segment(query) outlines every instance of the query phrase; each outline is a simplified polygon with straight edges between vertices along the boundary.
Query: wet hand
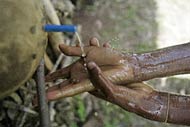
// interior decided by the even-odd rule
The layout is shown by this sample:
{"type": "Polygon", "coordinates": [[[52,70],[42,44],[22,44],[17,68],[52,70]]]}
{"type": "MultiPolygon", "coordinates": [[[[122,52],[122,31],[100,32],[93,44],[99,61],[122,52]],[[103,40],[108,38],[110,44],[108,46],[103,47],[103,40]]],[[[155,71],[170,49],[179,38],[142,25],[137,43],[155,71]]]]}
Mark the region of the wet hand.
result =
{"type": "MultiPolygon", "coordinates": [[[[113,49],[109,44],[110,43],[104,43],[103,46],[100,46],[99,41],[98,42],[97,38],[91,38],[89,42],[89,46],[85,46],[84,49],[84,50],[86,61],[87,62],[93,61],[97,63],[96,64],[100,66],[107,65],[120,65],[122,62],[123,58],[123,54],[120,52],[113,49]]],[[[59,46],[61,51],[66,55],[71,56],[82,56],[83,52],[82,52],[80,47],[78,45],[76,46],[68,46],[64,44],[62,44],[59,46]]]]}
{"type": "MultiPolygon", "coordinates": [[[[111,48],[109,44],[108,43],[104,43],[103,46],[100,46],[99,42],[96,38],[92,38],[89,42],[89,46],[85,46],[84,49],[85,55],[85,62],[83,58],[80,59],[69,66],[65,68],[58,70],[57,71],[46,76],[46,81],[52,81],[61,78],[65,78],[69,79],[69,81],[73,83],[77,83],[87,78],[88,78],[88,76],[86,68],[85,69],[84,64],[89,62],[92,61],[96,62],[97,65],[103,70],[113,69],[115,67],[113,66],[118,66],[122,65],[124,60],[123,58],[123,54],[111,48]]],[[[68,46],[64,44],[62,44],[59,46],[61,51],[65,54],[69,56],[76,56],[80,57],[82,56],[82,52],[80,47],[78,45],[76,46],[68,46]]]]}
{"type": "Polygon", "coordinates": [[[133,83],[125,85],[120,85],[112,83],[103,73],[102,71],[95,62],[89,62],[87,65],[88,70],[90,79],[96,89],[96,90],[91,92],[92,94],[108,101],[110,101],[116,103],[120,103],[120,101],[127,101],[127,102],[145,97],[146,96],[154,91],[153,88],[143,83],[133,83]]]}
{"type": "Polygon", "coordinates": [[[91,81],[96,89],[90,93],[97,97],[105,100],[117,105],[130,112],[133,112],[146,118],[153,120],[160,121],[164,122],[167,118],[167,111],[169,108],[167,107],[168,103],[167,93],[162,93],[155,90],[151,87],[141,82],[139,83],[126,84],[125,86],[116,84],[114,84],[103,74],[101,70],[94,62],[91,62],[87,64],[87,68],[88,68],[91,81]]]}

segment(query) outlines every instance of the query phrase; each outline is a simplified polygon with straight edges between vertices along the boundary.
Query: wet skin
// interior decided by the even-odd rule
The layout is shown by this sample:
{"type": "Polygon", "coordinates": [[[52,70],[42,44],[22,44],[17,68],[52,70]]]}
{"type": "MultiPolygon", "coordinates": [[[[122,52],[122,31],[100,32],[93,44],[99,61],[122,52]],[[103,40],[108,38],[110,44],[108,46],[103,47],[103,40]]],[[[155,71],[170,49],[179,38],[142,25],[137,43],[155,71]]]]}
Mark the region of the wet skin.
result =
{"type": "Polygon", "coordinates": [[[102,72],[100,68],[93,62],[89,62],[91,63],[88,63],[88,69],[90,74],[90,78],[92,82],[96,89],[95,91],[89,92],[94,95],[96,95],[95,96],[105,100],[117,105],[130,112],[136,113],[137,114],[145,118],[161,122],[173,123],[177,124],[190,125],[190,98],[189,96],[185,96],[174,94],[162,92],[157,91],[150,87],[146,84],[142,83],[138,83],[126,84],[126,86],[113,84],[102,72]]]}
{"type": "MultiPolygon", "coordinates": [[[[48,89],[47,96],[49,100],[54,100],[58,98],[70,96],[83,92],[87,91],[91,91],[90,93],[105,100],[109,101],[120,106],[128,111],[133,112],[144,117],[149,119],[158,121],[174,123],[179,124],[190,124],[190,117],[189,113],[190,103],[189,96],[182,96],[168,93],[158,92],[144,83],[133,83],[151,79],[157,77],[161,77],[178,74],[189,73],[190,69],[189,62],[190,64],[190,43],[185,44],[171,47],[164,49],[157,50],[152,52],[141,54],[123,54],[118,51],[111,49],[109,44],[104,44],[104,46],[100,47],[97,39],[94,38],[90,40],[90,46],[85,47],[86,59],[86,63],[88,63],[88,72],[83,65],[84,63],[83,58],[77,61],[68,67],[57,71],[57,72],[47,75],[46,81],[51,81],[55,80],[59,78],[68,78],[64,82],[59,85],[48,89]],[[96,91],[99,89],[100,93],[96,91]],[[95,86],[96,90],[93,90],[95,86]]],[[[79,47],[69,47],[65,45],[60,45],[60,49],[67,55],[74,56],[81,56],[81,51],[79,47]]]]}

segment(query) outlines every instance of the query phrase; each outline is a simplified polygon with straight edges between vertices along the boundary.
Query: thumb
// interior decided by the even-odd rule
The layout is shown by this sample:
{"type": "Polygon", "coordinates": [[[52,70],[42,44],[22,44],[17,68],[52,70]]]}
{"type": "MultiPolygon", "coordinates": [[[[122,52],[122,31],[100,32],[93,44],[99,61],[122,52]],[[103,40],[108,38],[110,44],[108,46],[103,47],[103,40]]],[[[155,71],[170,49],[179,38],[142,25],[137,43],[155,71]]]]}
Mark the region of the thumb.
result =
{"type": "Polygon", "coordinates": [[[91,81],[95,87],[95,88],[99,89],[107,96],[112,96],[113,94],[113,88],[114,86],[111,81],[108,80],[106,76],[102,73],[101,69],[93,62],[89,62],[87,65],[87,66],[90,76],[91,81]]]}

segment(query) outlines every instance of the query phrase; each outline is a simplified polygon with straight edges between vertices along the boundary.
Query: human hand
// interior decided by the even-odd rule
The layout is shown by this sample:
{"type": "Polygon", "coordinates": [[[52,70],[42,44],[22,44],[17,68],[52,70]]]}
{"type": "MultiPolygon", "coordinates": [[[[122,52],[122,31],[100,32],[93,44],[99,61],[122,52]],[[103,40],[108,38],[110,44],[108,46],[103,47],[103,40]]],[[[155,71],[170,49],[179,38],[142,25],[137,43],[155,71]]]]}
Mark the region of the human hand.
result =
{"type": "MultiPolygon", "coordinates": [[[[96,64],[100,66],[111,65],[113,66],[122,64],[123,56],[124,55],[120,52],[112,48],[111,47],[109,43],[103,43],[103,44],[101,47],[98,39],[93,37],[94,38],[91,38],[89,42],[89,46],[85,46],[84,49],[84,51],[87,64],[88,62],[93,60],[96,64]]],[[[79,45],[75,46],[68,46],[64,44],[60,44],[60,49],[65,55],[72,56],[76,56],[81,57],[83,53],[79,45]]]]}
{"type": "Polygon", "coordinates": [[[87,64],[87,68],[88,68],[91,81],[96,89],[95,90],[90,92],[91,94],[95,95],[95,96],[105,100],[117,105],[130,112],[132,112],[145,118],[161,122],[178,124],[185,125],[190,125],[190,106],[189,108],[190,102],[190,97],[188,96],[181,95],[167,92],[161,92],[156,90],[142,82],[137,83],[125,84],[125,86],[112,83],[102,72],[100,68],[93,62],[91,62],[87,64]]]}
{"type": "MultiPolygon", "coordinates": [[[[100,47],[99,48],[106,48],[102,51],[107,50],[111,51],[110,53],[104,52],[109,59],[109,55],[116,59],[112,62],[112,58],[108,63],[103,61],[104,57],[100,56],[101,59],[97,59],[96,51],[99,51],[100,49],[93,50],[92,55],[89,55],[86,63],[88,63],[87,65],[88,71],[90,75],[87,75],[84,65],[84,61],[80,59],[80,60],[74,63],[68,67],[47,76],[46,80],[52,81],[60,77],[71,79],[76,76],[76,79],[81,79],[75,84],[71,83],[70,80],[67,80],[62,83],[62,85],[55,86],[47,90],[47,96],[48,100],[54,100],[63,97],[73,96],[82,92],[91,91],[90,93],[98,97],[118,105],[128,111],[133,112],[146,118],[153,120],[164,122],[168,122],[172,123],[190,125],[189,121],[189,107],[190,101],[189,97],[183,96],[162,92],[157,91],[145,84],[140,81],[146,80],[152,78],[152,77],[146,76],[146,72],[141,74],[141,71],[137,71],[143,66],[138,66],[139,63],[135,63],[132,59],[137,57],[132,57],[128,54],[126,62],[122,54],[116,51],[116,54],[110,50],[109,46],[100,47]],[[92,63],[89,61],[93,61],[94,58],[98,64],[92,63]],[[137,64],[137,70],[133,68],[137,64]],[[83,78],[85,77],[81,74],[85,74],[87,77],[83,78]],[[140,73],[140,78],[136,76],[140,73]],[[95,53],[96,57],[92,58],[95,53]],[[133,82],[139,82],[141,83],[131,83],[133,82]],[[103,70],[106,68],[107,66],[107,70],[103,70]],[[184,112],[180,116],[181,112],[184,112]],[[113,64],[108,64],[111,62],[113,64]],[[83,70],[82,72],[80,68],[83,70]],[[77,71],[78,73],[74,73],[77,71]],[[79,69],[79,71],[76,70],[79,69]]],[[[74,56],[72,55],[81,56],[81,52],[79,47],[63,47],[64,51],[68,53],[67,55],[74,56]]],[[[98,48],[98,43],[93,43],[91,42],[89,47],[85,47],[85,52],[86,53],[90,53],[91,50],[86,50],[86,49],[90,49],[90,45],[91,46],[98,48]]],[[[158,70],[158,74],[153,76],[153,77],[166,75],[158,70]]],[[[163,49],[163,52],[169,50],[176,48],[172,47],[167,49],[163,49]]],[[[141,54],[144,56],[150,55],[148,54],[141,54]]],[[[154,54],[158,52],[153,52],[154,54]]],[[[153,55],[156,57],[157,55],[153,55]]]]}
{"type": "MultiPolygon", "coordinates": [[[[90,61],[93,61],[97,63],[101,68],[101,69],[106,70],[112,68],[112,66],[116,66],[124,64],[124,61],[122,53],[112,49],[108,43],[104,43],[102,47],[100,47],[100,45],[97,39],[96,38],[92,38],[89,42],[89,46],[85,46],[84,49],[85,55],[86,53],[85,60],[85,61],[82,59],[80,59],[69,66],[65,68],[58,70],[55,72],[46,76],[46,81],[52,81],[56,79],[64,77],[65,78],[66,78],[70,77],[71,81],[71,82],[76,83],[88,77],[84,66],[85,62],[87,63],[90,61]]],[[[64,44],[62,44],[60,45],[60,49],[65,55],[72,56],[77,56],[81,57],[82,56],[82,52],[80,47],[78,46],[68,46],[64,44]]]]}
{"type": "MultiPolygon", "coordinates": [[[[124,79],[125,77],[130,78],[130,76],[125,76],[130,74],[133,71],[129,70],[132,68],[128,68],[124,67],[124,59],[122,53],[119,52],[110,48],[110,46],[108,43],[104,43],[102,47],[99,46],[99,42],[96,38],[92,38],[89,43],[89,46],[85,46],[84,49],[86,55],[85,60],[85,61],[82,58],[65,68],[58,70],[55,72],[47,75],[46,77],[46,81],[49,82],[53,81],[57,79],[66,79],[59,85],[52,87],[54,88],[49,88],[47,92],[48,100],[52,100],[57,99],[61,97],[68,96],[73,96],[72,92],[73,93],[77,93],[74,87],[79,91],[78,93],[84,92],[94,88],[88,78],[88,73],[84,65],[84,61],[86,63],[90,61],[95,61],[100,67],[107,76],[111,78],[113,82],[122,83],[123,79],[121,78],[122,74],[124,79]],[[124,71],[127,70],[126,72],[124,71]],[[60,92],[63,91],[65,92],[60,92]]],[[[60,49],[67,55],[74,56],[81,56],[82,53],[80,47],[76,46],[77,47],[72,46],[74,47],[64,45],[60,45],[60,49]]]]}
{"type": "Polygon", "coordinates": [[[167,110],[169,109],[167,105],[168,100],[167,95],[167,93],[160,93],[149,86],[141,82],[139,83],[126,84],[125,86],[112,83],[102,72],[100,68],[93,62],[91,62],[87,64],[87,68],[88,68],[91,81],[96,89],[96,90],[89,92],[92,94],[97,97],[105,100],[117,105],[130,112],[132,112],[142,116],[149,119],[163,122],[167,119],[167,110]]]}

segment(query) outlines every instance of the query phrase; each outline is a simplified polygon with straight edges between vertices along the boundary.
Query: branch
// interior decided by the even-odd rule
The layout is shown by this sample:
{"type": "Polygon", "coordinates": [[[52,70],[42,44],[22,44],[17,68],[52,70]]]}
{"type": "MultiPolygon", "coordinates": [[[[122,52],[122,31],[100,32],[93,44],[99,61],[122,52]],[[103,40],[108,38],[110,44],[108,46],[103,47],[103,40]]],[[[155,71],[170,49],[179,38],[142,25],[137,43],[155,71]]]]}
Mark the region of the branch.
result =
{"type": "Polygon", "coordinates": [[[45,89],[44,73],[44,60],[42,59],[40,63],[38,68],[37,69],[36,77],[37,83],[37,90],[38,100],[40,111],[40,119],[41,127],[49,127],[50,125],[49,115],[48,106],[46,102],[45,89]]]}

